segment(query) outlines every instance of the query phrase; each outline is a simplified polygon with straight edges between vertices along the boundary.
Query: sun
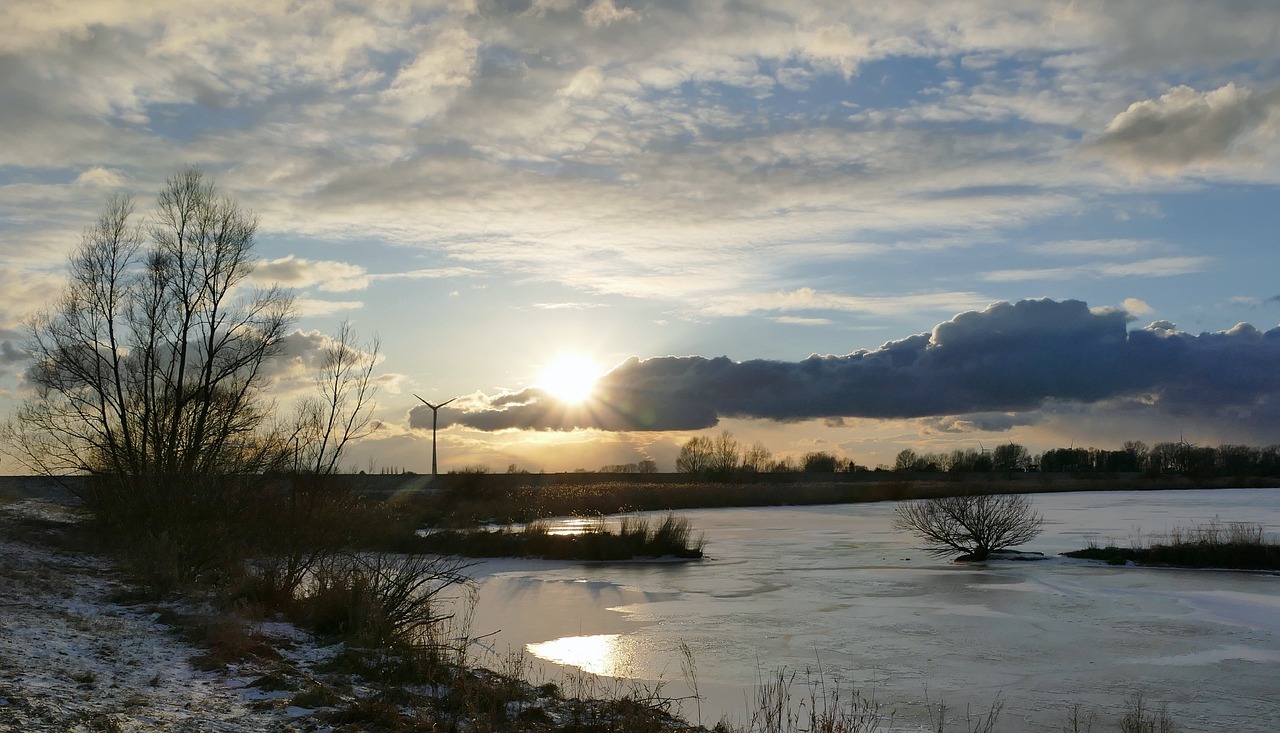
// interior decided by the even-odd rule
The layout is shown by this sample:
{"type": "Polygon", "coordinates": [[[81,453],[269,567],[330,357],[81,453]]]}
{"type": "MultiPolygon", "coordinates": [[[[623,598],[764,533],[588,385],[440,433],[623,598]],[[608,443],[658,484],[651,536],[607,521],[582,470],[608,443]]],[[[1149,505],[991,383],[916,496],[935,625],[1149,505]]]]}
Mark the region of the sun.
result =
{"type": "Polygon", "coordinates": [[[543,369],[536,385],[552,396],[564,402],[577,403],[584,401],[591,395],[601,372],[598,364],[589,358],[577,353],[568,353],[560,356],[547,364],[543,369]]]}

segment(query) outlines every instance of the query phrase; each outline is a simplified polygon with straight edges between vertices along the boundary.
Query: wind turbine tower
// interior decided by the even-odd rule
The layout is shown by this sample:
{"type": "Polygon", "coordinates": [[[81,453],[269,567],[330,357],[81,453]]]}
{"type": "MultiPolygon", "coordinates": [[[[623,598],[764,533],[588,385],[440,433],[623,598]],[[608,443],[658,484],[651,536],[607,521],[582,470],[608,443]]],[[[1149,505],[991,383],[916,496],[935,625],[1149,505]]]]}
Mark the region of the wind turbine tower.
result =
{"type": "Polygon", "coordinates": [[[456,397],[437,404],[433,404],[420,397],[421,396],[413,395],[427,406],[432,409],[433,414],[432,433],[432,454],[431,473],[434,478],[438,473],[436,440],[439,409],[457,399],[456,397]]]}

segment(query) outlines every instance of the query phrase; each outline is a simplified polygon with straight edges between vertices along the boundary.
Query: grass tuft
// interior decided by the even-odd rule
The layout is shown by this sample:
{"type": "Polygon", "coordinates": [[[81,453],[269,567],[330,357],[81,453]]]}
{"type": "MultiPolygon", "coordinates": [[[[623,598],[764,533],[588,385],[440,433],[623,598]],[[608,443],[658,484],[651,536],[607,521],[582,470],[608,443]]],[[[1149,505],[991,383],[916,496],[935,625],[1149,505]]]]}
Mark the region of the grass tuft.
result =
{"type": "Polygon", "coordinates": [[[1128,548],[1112,546],[1100,547],[1092,543],[1085,549],[1064,553],[1068,557],[1103,561],[1113,565],[1122,565],[1131,562],[1141,565],[1192,568],[1212,568],[1246,570],[1280,570],[1280,544],[1267,538],[1263,527],[1257,524],[1212,522],[1173,529],[1164,541],[1144,541],[1128,548]]]}

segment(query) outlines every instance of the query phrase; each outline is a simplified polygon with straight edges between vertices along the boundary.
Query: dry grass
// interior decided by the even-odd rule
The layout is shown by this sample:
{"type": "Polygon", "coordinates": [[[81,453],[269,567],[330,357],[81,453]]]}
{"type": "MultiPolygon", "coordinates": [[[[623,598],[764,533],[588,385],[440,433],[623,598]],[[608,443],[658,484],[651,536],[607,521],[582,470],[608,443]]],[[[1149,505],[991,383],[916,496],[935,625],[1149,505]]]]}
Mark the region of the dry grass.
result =
{"type": "Polygon", "coordinates": [[[530,557],[561,560],[598,561],[617,561],[641,558],[667,558],[696,559],[702,557],[705,543],[702,537],[694,537],[689,520],[669,514],[658,522],[646,517],[627,516],[621,519],[616,533],[602,519],[579,534],[553,534],[547,524],[537,521],[518,528],[503,528],[495,530],[445,530],[405,539],[397,546],[402,551],[444,553],[473,557],[530,557]]]}
{"type": "Polygon", "coordinates": [[[1263,527],[1257,524],[1212,522],[1173,529],[1166,538],[1154,541],[1147,539],[1135,539],[1131,548],[1121,548],[1113,546],[1102,547],[1092,544],[1084,549],[1063,554],[1074,558],[1099,560],[1116,565],[1132,562],[1137,564],[1189,568],[1214,568],[1244,570],[1280,570],[1280,544],[1267,537],[1263,527]]]}

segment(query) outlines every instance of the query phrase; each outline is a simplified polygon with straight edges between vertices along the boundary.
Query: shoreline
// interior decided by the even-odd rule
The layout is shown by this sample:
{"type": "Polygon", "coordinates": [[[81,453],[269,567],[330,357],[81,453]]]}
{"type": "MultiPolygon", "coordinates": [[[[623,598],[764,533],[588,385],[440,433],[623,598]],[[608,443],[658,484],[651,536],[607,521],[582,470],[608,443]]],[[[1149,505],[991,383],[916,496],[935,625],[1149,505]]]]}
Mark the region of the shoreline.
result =
{"type": "MultiPolygon", "coordinates": [[[[588,473],[506,474],[382,475],[338,474],[338,485],[370,499],[430,509],[435,526],[459,528],[490,522],[510,524],[557,516],[601,516],[638,512],[745,507],[834,505],[924,499],[969,493],[1022,494],[1140,491],[1178,491],[1280,488],[1280,476],[1189,477],[1140,474],[978,473],[959,474],[929,473],[899,474],[878,471],[847,474],[757,474],[717,480],[683,474],[616,474],[588,473]]],[[[77,493],[87,488],[88,477],[0,476],[0,499],[50,501],[71,506],[81,503],[77,493]]],[[[263,489],[282,488],[281,477],[263,477],[263,489]]]]}

